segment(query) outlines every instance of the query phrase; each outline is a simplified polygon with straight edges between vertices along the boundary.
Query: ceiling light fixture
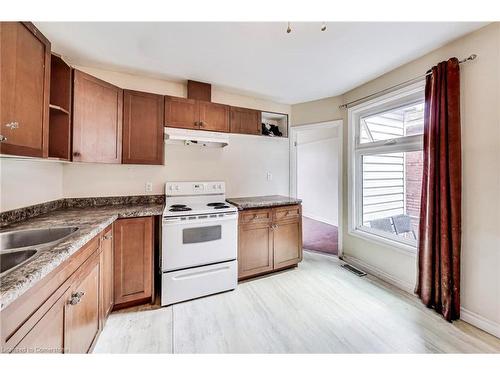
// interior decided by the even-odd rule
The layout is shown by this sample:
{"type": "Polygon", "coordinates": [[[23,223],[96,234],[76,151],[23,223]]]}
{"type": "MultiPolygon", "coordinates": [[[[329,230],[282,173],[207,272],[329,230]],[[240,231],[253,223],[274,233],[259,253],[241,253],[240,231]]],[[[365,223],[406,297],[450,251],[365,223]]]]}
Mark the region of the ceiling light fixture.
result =
{"type": "MultiPolygon", "coordinates": [[[[288,21],[287,26],[286,33],[288,33],[288,34],[292,32],[291,24],[292,23],[288,21]]],[[[320,30],[323,32],[327,30],[327,26],[325,22],[322,22],[322,24],[320,30]]]]}

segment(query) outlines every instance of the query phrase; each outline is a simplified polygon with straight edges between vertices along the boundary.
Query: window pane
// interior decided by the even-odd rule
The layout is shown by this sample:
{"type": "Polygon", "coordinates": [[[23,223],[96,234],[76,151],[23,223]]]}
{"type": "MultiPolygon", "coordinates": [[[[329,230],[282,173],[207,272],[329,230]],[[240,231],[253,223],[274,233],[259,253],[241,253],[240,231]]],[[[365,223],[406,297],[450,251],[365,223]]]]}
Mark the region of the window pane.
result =
{"type": "Polygon", "coordinates": [[[360,143],[367,143],[396,138],[412,135],[423,134],[424,102],[394,109],[381,113],[360,118],[360,143]]]}
{"type": "Polygon", "coordinates": [[[420,207],[420,201],[422,174],[422,151],[367,155],[362,155],[362,226],[376,230],[380,234],[395,238],[400,237],[415,244],[418,237],[418,231],[420,207]]]}

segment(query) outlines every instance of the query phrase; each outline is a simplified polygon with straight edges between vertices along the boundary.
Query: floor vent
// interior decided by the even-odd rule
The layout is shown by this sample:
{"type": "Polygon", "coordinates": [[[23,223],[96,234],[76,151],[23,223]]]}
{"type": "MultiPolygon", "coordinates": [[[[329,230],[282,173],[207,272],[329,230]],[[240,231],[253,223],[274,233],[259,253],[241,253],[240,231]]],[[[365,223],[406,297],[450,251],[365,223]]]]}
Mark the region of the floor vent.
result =
{"type": "Polygon", "coordinates": [[[358,269],[351,265],[347,264],[342,264],[341,267],[351,272],[360,277],[361,277],[368,275],[364,272],[358,269]]]}

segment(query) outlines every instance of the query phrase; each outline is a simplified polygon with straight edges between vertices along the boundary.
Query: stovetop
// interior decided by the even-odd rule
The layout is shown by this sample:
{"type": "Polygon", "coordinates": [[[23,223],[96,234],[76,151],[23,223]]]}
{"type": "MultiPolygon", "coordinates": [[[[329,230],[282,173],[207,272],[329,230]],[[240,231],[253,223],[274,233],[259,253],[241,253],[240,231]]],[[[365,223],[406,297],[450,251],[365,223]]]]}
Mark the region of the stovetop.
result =
{"type": "Polygon", "coordinates": [[[166,217],[193,215],[200,215],[218,213],[236,212],[237,208],[231,204],[225,201],[225,186],[224,182],[170,182],[166,184],[166,195],[164,215],[166,217]]]}

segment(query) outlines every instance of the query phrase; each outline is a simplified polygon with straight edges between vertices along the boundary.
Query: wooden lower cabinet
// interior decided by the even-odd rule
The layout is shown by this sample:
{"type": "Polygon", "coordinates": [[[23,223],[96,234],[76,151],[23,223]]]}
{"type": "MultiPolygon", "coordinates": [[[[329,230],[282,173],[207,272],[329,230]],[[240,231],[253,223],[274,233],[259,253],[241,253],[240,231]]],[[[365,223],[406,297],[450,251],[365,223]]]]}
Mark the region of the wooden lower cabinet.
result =
{"type": "Polygon", "coordinates": [[[241,225],[239,228],[238,265],[238,274],[239,278],[243,278],[262,273],[268,272],[273,270],[273,236],[269,224],[266,223],[241,225]]]}
{"type": "Polygon", "coordinates": [[[119,219],[114,224],[114,302],[116,308],[128,306],[133,304],[142,303],[153,298],[153,243],[154,245],[153,221],[152,217],[119,219]]]}
{"type": "Polygon", "coordinates": [[[302,218],[300,205],[295,205],[275,208],[250,210],[245,210],[240,213],[239,220],[238,270],[238,278],[243,279],[296,265],[302,260],[302,218]]]}
{"type": "Polygon", "coordinates": [[[114,254],[113,231],[113,227],[111,226],[104,231],[101,242],[101,252],[100,257],[101,267],[100,272],[101,270],[101,319],[103,323],[111,312],[114,304],[114,254]]]}
{"type": "Polygon", "coordinates": [[[67,296],[65,294],[56,301],[56,302],[34,326],[24,338],[14,348],[13,353],[41,354],[64,353],[64,337],[65,323],[64,319],[65,313],[65,308],[67,296]]]}
{"type": "MultiPolygon", "coordinates": [[[[153,292],[152,280],[153,228],[154,217],[122,219],[111,225],[91,240],[62,264],[1,312],[0,344],[2,353],[86,353],[91,351],[115,302],[115,259],[125,260],[119,273],[123,278],[118,289],[124,293],[135,289],[136,293],[128,294],[135,298],[146,296],[151,299],[153,292]],[[119,234],[118,248],[119,253],[115,258],[114,235],[119,234]],[[118,229],[114,233],[115,225],[118,229]]],[[[119,298],[118,303],[124,301],[119,298]]]]}
{"type": "Polygon", "coordinates": [[[99,303],[99,284],[100,266],[99,257],[96,257],[82,267],[81,273],[70,290],[65,308],[65,353],[87,353],[91,348],[99,332],[100,326],[99,303]]]}

